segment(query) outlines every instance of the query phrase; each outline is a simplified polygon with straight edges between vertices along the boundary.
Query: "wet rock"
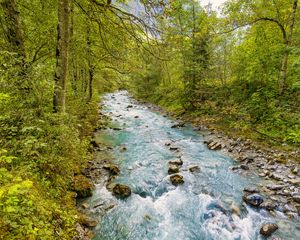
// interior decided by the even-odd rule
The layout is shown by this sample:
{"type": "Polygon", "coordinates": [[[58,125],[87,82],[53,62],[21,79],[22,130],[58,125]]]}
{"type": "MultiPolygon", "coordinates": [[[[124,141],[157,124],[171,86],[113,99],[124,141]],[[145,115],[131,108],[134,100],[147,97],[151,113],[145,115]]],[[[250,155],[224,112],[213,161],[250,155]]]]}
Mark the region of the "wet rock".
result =
{"type": "Polygon", "coordinates": [[[126,147],[122,147],[121,150],[121,152],[123,152],[127,151],[127,148],[126,147]]]}
{"type": "Polygon", "coordinates": [[[85,215],[82,215],[79,220],[79,223],[84,226],[89,228],[93,228],[97,226],[98,223],[97,222],[95,219],[85,215]]]}
{"type": "Polygon", "coordinates": [[[177,159],[175,160],[169,161],[169,164],[172,165],[182,166],[183,165],[183,161],[181,159],[177,159]]]}
{"type": "Polygon", "coordinates": [[[185,126],[185,123],[179,123],[172,125],[171,128],[180,128],[185,126]]]}
{"type": "Polygon", "coordinates": [[[257,188],[253,187],[248,187],[244,188],[243,192],[244,190],[244,192],[253,193],[259,193],[259,190],[257,188]]]}
{"type": "Polygon", "coordinates": [[[240,165],[240,168],[244,170],[249,170],[249,166],[248,166],[244,164],[240,165]]]}
{"type": "Polygon", "coordinates": [[[296,203],[300,203],[300,195],[294,195],[292,198],[296,203]]]}
{"type": "Polygon", "coordinates": [[[299,171],[299,170],[296,166],[292,171],[293,174],[297,175],[299,171]]]}
{"type": "Polygon", "coordinates": [[[136,119],[140,117],[138,116],[133,117],[136,118],[136,119]]]}
{"type": "Polygon", "coordinates": [[[178,174],[174,174],[176,175],[171,175],[170,178],[171,183],[176,186],[180,184],[183,184],[184,183],[183,176],[182,176],[178,174]]]}
{"type": "Polygon", "coordinates": [[[130,187],[126,186],[128,185],[120,184],[116,184],[113,188],[112,190],[113,194],[114,195],[119,198],[126,198],[130,196],[131,195],[131,191],[130,187]]]}
{"type": "Polygon", "coordinates": [[[233,202],[230,207],[230,209],[232,213],[238,215],[236,216],[241,216],[241,209],[239,208],[240,207],[235,204],[233,202]]]}
{"type": "Polygon", "coordinates": [[[274,179],[279,181],[283,181],[284,179],[284,177],[280,174],[276,173],[272,173],[271,175],[270,173],[270,177],[274,179]]]}
{"type": "Polygon", "coordinates": [[[263,225],[260,230],[260,234],[266,237],[268,237],[272,235],[278,228],[278,225],[274,223],[267,223],[263,225]]]}
{"type": "Polygon", "coordinates": [[[170,147],[169,149],[172,151],[176,151],[180,149],[177,147],[170,147]]]}
{"type": "Polygon", "coordinates": [[[278,185],[274,184],[270,184],[266,186],[268,189],[276,191],[276,190],[280,190],[284,188],[286,186],[284,185],[278,185]]]}
{"type": "Polygon", "coordinates": [[[300,185],[300,179],[290,179],[289,178],[288,183],[298,186],[300,185]]]}
{"type": "Polygon", "coordinates": [[[167,142],[166,141],[165,146],[171,146],[172,142],[167,142]]]}
{"type": "Polygon", "coordinates": [[[260,207],[265,209],[269,211],[270,211],[274,210],[277,206],[277,204],[271,200],[268,200],[264,201],[264,202],[260,204],[260,207]]]}
{"type": "Polygon", "coordinates": [[[254,157],[250,156],[249,156],[242,158],[241,161],[247,163],[248,164],[254,162],[254,157]]]}
{"type": "Polygon", "coordinates": [[[123,129],[116,127],[111,128],[116,131],[121,131],[123,129]]]}
{"type": "Polygon", "coordinates": [[[112,183],[109,181],[106,185],[106,189],[111,192],[112,192],[115,185],[116,184],[112,183]]]}
{"type": "Polygon", "coordinates": [[[189,166],[188,169],[191,173],[200,173],[200,171],[201,171],[199,166],[195,165],[196,166],[189,166]]]}
{"type": "Polygon", "coordinates": [[[221,150],[222,149],[222,145],[220,143],[216,142],[210,142],[212,143],[208,144],[208,148],[211,150],[221,150]]]}
{"type": "Polygon", "coordinates": [[[285,213],[288,212],[294,212],[292,213],[298,212],[296,207],[290,204],[285,204],[283,208],[283,209],[285,213]]]}
{"type": "Polygon", "coordinates": [[[172,174],[177,173],[179,172],[179,168],[178,165],[171,164],[169,165],[168,174],[172,174]]]}
{"type": "Polygon", "coordinates": [[[88,209],[90,207],[88,203],[84,203],[80,206],[84,209],[88,209]]]}
{"type": "Polygon", "coordinates": [[[125,108],[130,109],[128,108],[133,108],[133,106],[131,105],[129,105],[125,108]]]}
{"type": "Polygon", "coordinates": [[[174,165],[172,163],[169,167],[168,172],[169,174],[178,173],[179,172],[179,168],[178,165],[174,165]]]}
{"type": "Polygon", "coordinates": [[[262,204],[264,200],[262,196],[258,194],[254,193],[255,194],[245,195],[243,196],[243,200],[248,204],[255,207],[261,206],[259,205],[262,204]]]}
{"type": "Polygon", "coordinates": [[[120,174],[120,170],[119,167],[113,164],[107,164],[103,166],[103,169],[105,169],[109,171],[111,175],[118,175],[120,174]]]}

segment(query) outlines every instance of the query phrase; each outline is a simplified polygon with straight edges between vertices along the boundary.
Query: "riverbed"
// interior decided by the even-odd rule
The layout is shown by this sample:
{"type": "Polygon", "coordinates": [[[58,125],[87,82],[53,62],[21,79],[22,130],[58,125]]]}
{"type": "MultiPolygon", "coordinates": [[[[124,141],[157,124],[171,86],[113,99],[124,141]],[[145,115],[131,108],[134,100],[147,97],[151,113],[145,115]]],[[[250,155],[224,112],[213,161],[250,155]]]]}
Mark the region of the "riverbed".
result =
{"type": "Polygon", "coordinates": [[[263,209],[250,207],[243,202],[244,188],[264,184],[264,180],[255,173],[249,172],[242,174],[231,170],[238,162],[218,151],[209,150],[204,142],[202,134],[191,126],[186,126],[179,128],[174,127],[174,120],[136,101],[125,91],[121,91],[106,95],[103,100],[103,114],[108,116],[116,127],[107,129],[101,133],[113,146],[112,153],[115,159],[114,163],[120,167],[120,174],[113,182],[128,185],[132,190],[131,196],[126,199],[117,199],[106,188],[103,184],[96,185],[93,197],[87,200],[90,206],[108,205],[112,206],[104,212],[96,208],[92,210],[99,222],[95,230],[95,239],[146,240],[206,240],[221,239],[245,240],[264,239],[259,233],[262,224],[267,222],[276,223],[280,228],[272,235],[284,239],[300,239],[299,222],[296,218],[292,220],[279,211],[269,212],[263,209]],[[183,161],[179,174],[183,176],[184,183],[177,186],[172,185],[168,172],[169,162],[178,159],[183,161]],[[199,167],[199,171],[190,172],[190,167],[199,167]]]}

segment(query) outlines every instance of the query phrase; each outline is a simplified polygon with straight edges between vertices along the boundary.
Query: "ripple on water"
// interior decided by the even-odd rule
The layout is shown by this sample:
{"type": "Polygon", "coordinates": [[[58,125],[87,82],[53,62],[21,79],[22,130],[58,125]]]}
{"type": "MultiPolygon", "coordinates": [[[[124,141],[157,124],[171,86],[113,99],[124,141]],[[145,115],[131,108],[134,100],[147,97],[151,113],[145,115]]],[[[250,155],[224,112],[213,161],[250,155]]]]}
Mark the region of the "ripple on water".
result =
{"type": "Polygon", "coordinates": [[[104,113],[113,116],[116,124],[123,127],[122,131],[107,131],[109,138],[119,146],[126,146],[126,151],[121,151],[117,147],[114,152],[116,162],[120,165],[121,173],[114,181],[128,184],[134,192],[127,200],[117,200],[106,189],[97,188],[94,195],[90,200],[94,205],[100,202],[113,202],[116,206],[104,215],[96,229],[96,239],[145,240],[250,240],[262,239],[258,234],[261,224],[267,221],[278,221],[279,229],[276,234],[284,239],[300,239],[300,235],[297,223],[287,219],[283,216],[273,217],[265,212],[242,205],[243,188],[257,183],[259,179],[230,172],[229,167],[235,164],[232,159],[217,152],[210,151],[203,143],[203,138],[189,126],[178,129],[171,127],[175,122],[154,112],[144,106],[139,105],[130,97],[126,91],[122,91],[104,96],[104,113]],[[168,175],[168,161],[180,157],[184,162],[180,173],[184,176],[185,181],[183,185],[176,187],[171,184],[168,175]],[[198,165],[202,171],[198,174],[193,174],[186,170],[191,165],[198,165]],[[232,213],[230,208],[233,204],[241,208],[240,215],[232,213]],[[169,143],[177,147],[179,151],[172,151],[164,143],[169,143]]]}

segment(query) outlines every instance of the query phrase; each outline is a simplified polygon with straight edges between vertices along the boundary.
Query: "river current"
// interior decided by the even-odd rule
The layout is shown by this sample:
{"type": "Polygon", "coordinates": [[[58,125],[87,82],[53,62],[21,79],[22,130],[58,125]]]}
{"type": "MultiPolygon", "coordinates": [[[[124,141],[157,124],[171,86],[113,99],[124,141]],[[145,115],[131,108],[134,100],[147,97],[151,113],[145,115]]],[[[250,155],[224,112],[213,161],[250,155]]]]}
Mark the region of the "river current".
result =
{"type": "Polygon", "coordinates": [[[105,95],[103,102],[103,113],[111,118],[114,124],[122,129],[118,131],[111,129],[105,130],[105,136],[114,146],[112,151],[115,159],[115,163],[120,167],[121,173],[113,182],[127,184],[132,190],[132,195],[125,200],[117,199],[102,185],[97,186],[93,196],[88,200],[91,205],[95,205],[105,202],[113,202],[115,206],[99,218],[99,223],[95,230],[97,240],[220,240],[249,240],[264,239],[259,233],[260,226],[266,222],[278,223],[279,229],[274,235],[286,240],[300,239],[299,221],[295,220],[290,220],[278,211],[274,216],[264,210],[255,209],[242,202],[243,189],[264,182],[255,174],[241,174],[232,172],[229,168],[237,164],[233,159],[218,151],[210,151],[203,142],[203,136],[191,126],[180,128],[171,128],[175,121],[143,105],[139,104],[125,91],[120,91],[115,93],[105,95]],[[170,181],[168,171],[168,162],[180,158],[184,162],[179,172],[184,178],[184,184],[177,186],[173,186],[170,181]],[[193,173],[188,170],[190,166],[199,166],[200,172],[193,173]],[[240,213],[232,210],[233,209],[240,209],[240,213]],[[170,150],[170,144],[176,150],[170,150]]]}

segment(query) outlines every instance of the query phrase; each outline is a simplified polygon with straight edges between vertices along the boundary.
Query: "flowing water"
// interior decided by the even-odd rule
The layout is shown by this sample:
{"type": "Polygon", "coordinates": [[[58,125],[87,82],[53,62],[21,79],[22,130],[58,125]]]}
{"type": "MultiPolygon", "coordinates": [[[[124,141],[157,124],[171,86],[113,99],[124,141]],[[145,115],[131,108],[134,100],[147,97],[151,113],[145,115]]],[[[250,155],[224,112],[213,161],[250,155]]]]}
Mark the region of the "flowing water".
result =
{"type": "Polygon", "coordinates": [[[106,138],[114,144],[113,154],[115,158],[115,163],[120,166],[121,173],[113,182],[122,183],[131,187],[133,194],[125,200],[118,200],[108,192],[104,186],[97,186],[93,197],[88,200],[92,206],[106,202],[113,202],[115,206],[99,218],[99,224],[95,230],[96,235],[95,239],[122,240],[206,240],[217,239],[224,240],[229,239],[238,240],[263,239],[258,232],[263,222],[276,222],[279,226],[279,230],[273,235],[286,239],[300,239],[300,232],[297,220],[289,220],[283,215],[278,212],[275,217],[263,210],[257,210],[245,205],[242,201],[244,187],[254,186],[264,181],[254,174],[240,174],[232,172],[229,168],[237,163],[234,160],[219,152],[209,150],[203,142],[203,138],[200,133],[189,126],[182,128],[171,128],[175,121],[138,103],[131,98],[125,90],[111,94],[106,95],[103,102],[105,113],[123,130],[117,131],[111,129],[105,130],[106,138]],[[170,183],[168,172],[168,161],[180,158],[184,161],[180,173],[184,178],[185,183],[176,187],[170,183]],[[188,168],[195,165],[200,167],[201,171],[197,173],[191,173],[188,168]],[[232,206],[238,206],[241,210],[240,214],[234,214],[231,210],[232,206]],[[171,147],[177,147],[178,151],[171,151],[167,143],[172,143],[171,147]],[[126,147],[126,151],[121,150],[126,147]]]}

